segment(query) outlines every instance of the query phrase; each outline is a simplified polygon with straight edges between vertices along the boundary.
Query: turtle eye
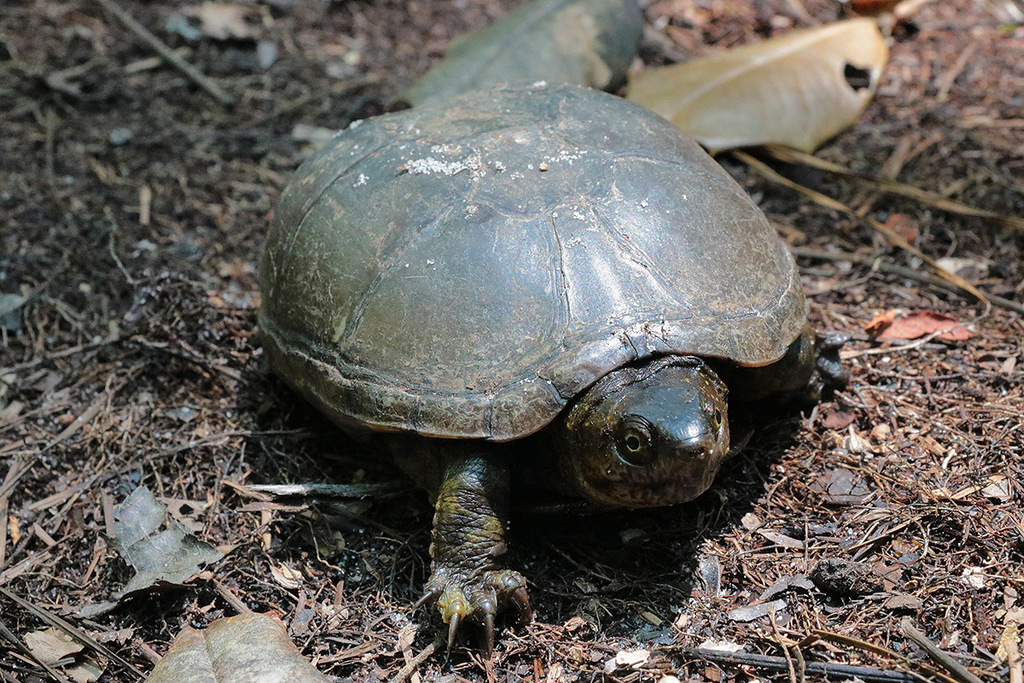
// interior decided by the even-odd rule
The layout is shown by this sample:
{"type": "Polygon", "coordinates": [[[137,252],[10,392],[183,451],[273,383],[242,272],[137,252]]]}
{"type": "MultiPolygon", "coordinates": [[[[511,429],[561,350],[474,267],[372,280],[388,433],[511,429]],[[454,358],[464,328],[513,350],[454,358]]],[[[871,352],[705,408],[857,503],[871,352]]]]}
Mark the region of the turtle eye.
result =
{"type": "Polygon", "coordinates": [[[630,465],[639,466],[650,464],[655,458],[652,435],[653,431],[650,425],[646,420],[636,417],[631,417],[623,421],[621,430],[618,439],[618,453],[621,460],[630,465]]]}
{"type": "Polygon", "coordinates": [[[720,409],[716,408],[714,412],[714,419],[715,429],[720,428],[723,422],[723,415],[720,409]]]}

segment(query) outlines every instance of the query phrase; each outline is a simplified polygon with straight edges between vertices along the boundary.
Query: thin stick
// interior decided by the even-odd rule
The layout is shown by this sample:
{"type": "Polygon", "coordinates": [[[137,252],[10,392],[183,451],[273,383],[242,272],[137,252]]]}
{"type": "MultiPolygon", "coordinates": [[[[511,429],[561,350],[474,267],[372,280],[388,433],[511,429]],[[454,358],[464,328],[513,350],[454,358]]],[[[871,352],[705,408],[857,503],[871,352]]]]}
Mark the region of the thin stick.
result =
{"type": "MultiPolygon", "coordinates": [[[[805,662],[807,674],[820,675],[830,678],[849,678],[856,677],[868,683],[928,683],[926,679],[914,673],[824,662],[805,662]]],[[[715,663],[757,667],[786,672],[789,667],[785,658],[743,653],[734,653],[696,648],[678,648],[682,654],[715,663]]]]}
{"type": "Polygon", "coordinates": [[[767,152],[780,161],[808,166],[870,185],[879,191],[898,195],[924,203],[935,208],[960,215],[984,218],[997,222],[1006,227],[1019,231],[1024,230],[1024,219],[956,202],[947,198],[891,179],[868,176],[856,173],[842,166],[815,156],[780,146],[770,145],[765,148],[767,152]]]}
{"type": "Polygon", "coordinates": [[[418,654],[409,660],[397,674],[391,679],[389,683],[404,683],[426,659],[433,655],[441,643],[441,640],[436,640],[427,646],[418,654]]]}
{"type": "Polygon", "coordinates": [[[58,683],[71,683],[69,679],[65,677],[41,659],[34,653],[12,632],[0,621],[0,634],[10,642],[22,655],[42,668],[58,683]]]}
{"type": "Polygon", "coordinates": [[[55,175],[54,154],[55,142],[56,114],[53,108],[46,108],[45,121],[45,174],[48,179],[53,179],[55,175]]]}
{"type": "Polygon", "coordinates": [[[975,675],[928,639],[923,632],[914,627],[909,618],[904,618],[901,622],[901,628],[905,636],[911,639],[918,645],[937,663],[943,666],[956,678],[963,683],[982,683],[981,679],[975,675]]]}
{"type": "MultiPolygon", "coordinates": [[[[868,265],[880,271],[917,281],[955,293],[962,296],[971,296],[970,292],[951,282],[920,271],[884,261],[877,257],[867,257],[847,252],[830,252],[798,247],[789,247],[794,256],[830,261],[847,261],[864,265],[868,265]]],[[[989,293],[987,297],[993,306],[1018,313],[1024,315],[1024,305],[989,293]]]]}
{"type": "MultiPolygon", "coordinates": [[[[849,636],[822,630],[812,630],[809,637],[852,647],[881,656],[886,656],[898,660],[906,660],[905,656],[883,647],[849,636]]],[[[911,664],[925,673],[943,683],[956,683],[955,679],[951,678],[943,672],[932,668],[920,662],[912,662],[911,664]]]]}
{"type": "Polygon", "coordinates": [[[735,150],[731,153],[763,176],[807,196],[819,205],[839,211],[868,224],[873,229],[887,238],[891,244],[895,245],[916,256],[929,265],[941,277],[959,286],[984,303],[990,304],[988,297],[961,277],[943,268],[933,259],[926,255],[889,227],[865,216],[861,216],[848,206],[828,196],[799,184],[779,174],[763,162],[742,151],[735,150]]]}
{"type": "Polygon", "coordinates": [[[162,58],[180,70],[222,104],[229,107],[234,106],[234,98],[216,84],[174,51],[165,43],[138,22],[112,0],[95,0],[113,15],[127,28],[150,45],[162,58]]]}
{"type": "Polygon", "coordinates": [[[340,485],[317,483],[272,485],[250,485],[246,487],[250,491],[267,494],[276,499],[292,497],[342,499],[383,498],[407,492],[411,488],[403,481],[359,484],[340,485]]]}
{"type": "Polygon", "coordinates": [[[252,610],[246,604],[225,585],[217,579],[213,580],[215,591],[224,599],[240,614],[252,613],[252,610]]]}
{"type": "Polygon", "coordinates": [[[98,642],[82,630],[60,617],[22,598],[0,585],[0,593],[37,617],[71,636],[84,645],[110,659],[115,661],[123,667],[138,680],[144,677],[128,662],[115,652],[98,642]]]}

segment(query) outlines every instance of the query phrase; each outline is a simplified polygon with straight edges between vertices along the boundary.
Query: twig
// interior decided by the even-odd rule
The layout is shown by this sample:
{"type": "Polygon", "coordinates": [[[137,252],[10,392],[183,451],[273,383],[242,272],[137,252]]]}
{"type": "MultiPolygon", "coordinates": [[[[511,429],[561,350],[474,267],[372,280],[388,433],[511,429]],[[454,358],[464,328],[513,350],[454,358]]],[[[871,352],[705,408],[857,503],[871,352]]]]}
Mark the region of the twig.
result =
{"type": "Polygon", "coordinates": [[[389,683],[404,683],[423,662],[433,655],[441,643],[440,639],[434,641],[424,648],[424,650],[409,660],[397,674],[391,679],[389,683]]]}
{"type": "MultiPolygon", "coordinates": [[[[928,683],[926,679],[914,673],[824,662],[805,662],[806,674],[825,676],[829,678],[858,678],[868,683],[928,683]]],[[[759,667],[783,672],[788,671],[789,666],[785,658],[745,653],[734,653],[696,648],[678,648],[682,654],[715,663],[759,667]]]]}
{"type": "Polygon", "coordinates": [[[0,621],[0,634],[11,643],[12,646],[28,659],[34,662],[43,669],[58,683],[71,683],[70,680],[62,675],[45,662],[38,657],[12,632],[0,621]]]}
{"type": "Polygon", "coordinates": [[[407,483],[400,481],[389,482],[340,485],[318,483],[271,485],[249,485],[245,488],[254,492],[267,494],[276,499],[291,497],[341,499],[379,498],[388,497],[406,492],[411,488],[407,483]]]}
{"type": "Polygon", "coordinates": [[[53,108],[48,107],[46,110],[45,123],[45,174],[48,179],[52,180],[55,176],[54,154],[55,142],[56,114],[53,108]]]}
{"type": "Polygon", "coordinates": [[[113,333],[108,337],[99,341],[91,342],[68,348],[49,354],[39,356],[29,361],[6,367],[0,367],[0,375],[32,368],[38,365],[51,360],[66,357],[91,350],[99,347],[119,342],[121,338],[117,333],[113,333]]]}
{"type": "Polygon", "coordinates": [[[245,614],[253,612],[246,604],[225,585],[220,581],[213,579],[214,590],[240,614],[245,614]]]}
{"type": "Polygon", "coordinates": [[[60,617],[20,597],[7,589],[0,586],[0,593],[37,617],[68,634],[84,645],[88,646],[92,650],[118,663],[138,679],[144,678],[132,665],[115,652],[98,642],[82,630],[60,617]]]}
{"type": "Polygon", "coordinates": [[[780,161],[808,166],[870,185],[879,191],[899,195],[954,214],[989,219],[1015,231],[1024,230],[1024,219],[959,203],[942,196],[891,179],[872,177],[856,173],[842,166],[815,156],[776,145],[772,145],[765,148],[768,153],[780,161]]]}
{"type": "Polygon", "coordinates": [[[817,629],[811,631],[809,636],[800,644],[805,646],[817,640],[827,641],[838,644],[856,648],[863,651],[905,662],[910,664],[942,683],[957,683],[944,673],[918,662],[906,662],[905,656],[883,647],[853,637],[817,629]]]}
{"type": "Polygon", "coordinates": [[[919,258],[931,267],[941,277],[954,283],[967,291],[982,302],[989,303],[988,297],[961,277],[948,271],[931,258],[912,245],[904,238],[886,225],[865,216],[861,216],[848,206],[828,196],[799,184],[779,174],[763,162],[742,151],[733,150],[732,154],[763,176],[807,196],[817,204],[844,213],[857,220],[867,223],[873,229],[887,238],[890,243],[901,248],[919,258]]]}
{"type": "MultiPolygon", "coordinates": [[[[804,683],[803,678],[804,669],[801,666],[801,674],[799,679],[788,648],[778,628],[775,616],[775,609],[769,611],[769,618],[776,641],[781,648],[788,667],[788,672],[791,683],[804,683]]],[[[797,645],[797,650],[799,650],[799,645],[797,645]]]]}
{"type": "MultiPolygon", "coordinates": [[[[6,495],[0,495],[0,570],[4,567],[6,563],[7,527],[8,523],[8,500],[6,495]]],[[[9,471],[14,469],[12,466],[9,471]]]]}
{"type": "MultiPolygon", "coordinates": [[[[847,261],[864,265],[869,265],[874,269],[944,289],[962,296],[970,296],[970,292],[953,283],[920,271],[884,261],[876,257],[866,257],[847,252],[828,252],[806,248],[793,247],[789,249],[795,256],[822,260],[837,261],[847,261]]],[[[1024,315],[1024,305],[995,295],[987,294],[987,298],[994,306],[1024,315]]]]}
{"type": "Polygon", "coordinates": [[[963,683],[982,683],[981,679],[975,675],[928,639],[923,632],[914,627],[909,618],[904,618],[901,622],[901,628],[905,636],[912,640],[918,645],[937,663],[943,666],[956,678],[963,683]]]}
{"type": "Polygon", "coordinates": [[[138,22],[129,14],[112,0],[95,0],[113,15],[127,28],[150,45],[161,57],[183,72],[198,85],[205,90],[222,104],[229,107],[234,106],[234,98],[216,84],[174,51],[165,43],[138,22]]]}

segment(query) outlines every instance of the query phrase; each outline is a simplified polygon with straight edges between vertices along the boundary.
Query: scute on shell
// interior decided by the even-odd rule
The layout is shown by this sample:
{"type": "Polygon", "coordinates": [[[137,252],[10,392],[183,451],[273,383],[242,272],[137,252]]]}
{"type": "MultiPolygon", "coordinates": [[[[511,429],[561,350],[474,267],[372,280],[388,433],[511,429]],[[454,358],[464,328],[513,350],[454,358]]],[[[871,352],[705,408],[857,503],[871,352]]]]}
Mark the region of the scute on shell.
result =
{"type": "Polygon", "coordinates": [[[528,435],[546,426],[575,395],[626,362],[667,353],[725,358],[742,365],[764,365],[780,358],[804,325],[806,313],[795,264],[766,218],[734,181],[699,146],[654,114],[614,96],[573,86],[521,86],[470,93],[447,102],[374,118],[342,132],[300,167],[276,210],[263,260],[260,328],[271,364],[303,394],[339,423],[383,430],[410,430],[433,436],[509,440],[528,435]]]}

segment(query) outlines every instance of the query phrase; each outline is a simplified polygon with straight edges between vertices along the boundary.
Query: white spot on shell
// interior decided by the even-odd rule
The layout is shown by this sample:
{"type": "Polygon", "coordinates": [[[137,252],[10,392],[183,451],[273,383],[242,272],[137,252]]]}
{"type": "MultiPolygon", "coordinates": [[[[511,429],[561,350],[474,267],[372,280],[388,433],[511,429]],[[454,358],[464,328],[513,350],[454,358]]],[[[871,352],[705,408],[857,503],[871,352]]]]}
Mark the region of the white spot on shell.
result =
{"type": "MultiPolygon", "coordinates": [[[[404,170],[414,175],[437,173],[450,176],[468,170],[473,181],[477,180],[485,174],[486,170],[481,153],[476,150],[466,156],[450,160],[442,159],[431,156],[412,160],[405,163],[404,170]]],[[[449,146],[436,146],[435,151],[449,146]]]]}

